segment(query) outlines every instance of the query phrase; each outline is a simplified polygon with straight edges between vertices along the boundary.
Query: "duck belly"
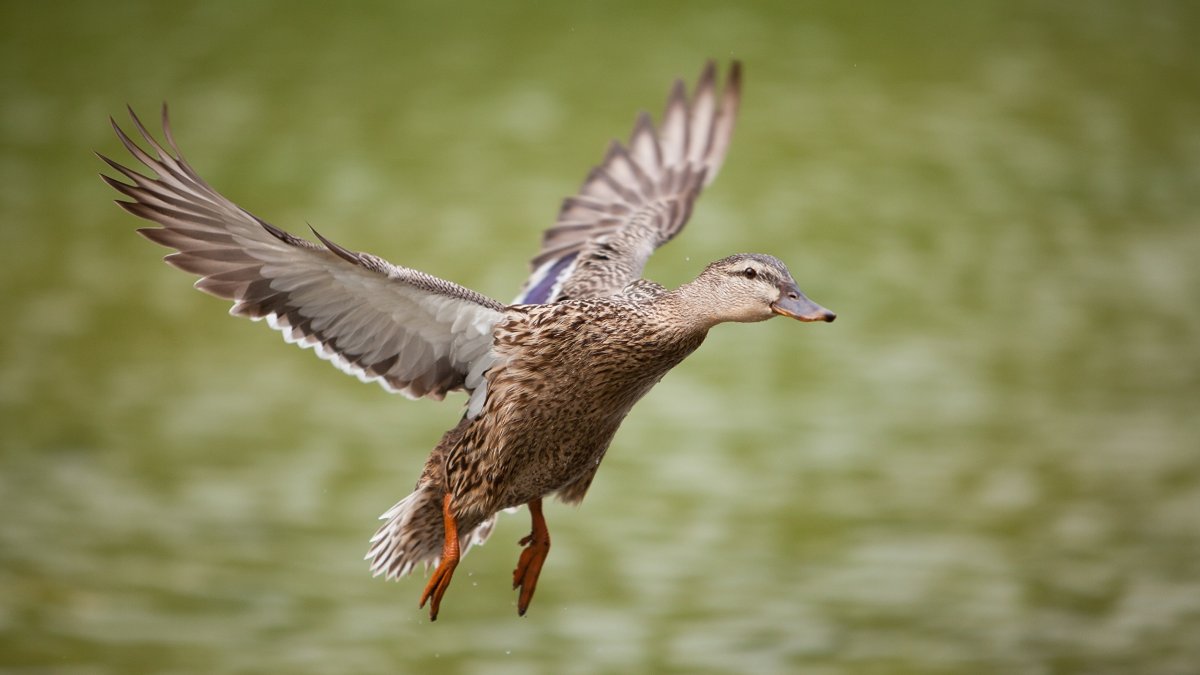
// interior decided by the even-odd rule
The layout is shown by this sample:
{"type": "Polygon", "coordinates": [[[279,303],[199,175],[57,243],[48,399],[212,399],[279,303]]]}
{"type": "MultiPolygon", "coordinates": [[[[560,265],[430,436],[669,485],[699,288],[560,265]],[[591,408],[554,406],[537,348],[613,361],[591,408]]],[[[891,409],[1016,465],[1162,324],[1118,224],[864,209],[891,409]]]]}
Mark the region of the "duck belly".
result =
{"type": "Polygon", "coordinates": [[[575,399],[564,404],[561,400],[530,405],[517,415],[495,447],[505,466],[501,474],[505,476],[501,508],[517,506],[552,493],[595,471],[629,409],[627,405],[615,411],[585,399],[575,399]]]}

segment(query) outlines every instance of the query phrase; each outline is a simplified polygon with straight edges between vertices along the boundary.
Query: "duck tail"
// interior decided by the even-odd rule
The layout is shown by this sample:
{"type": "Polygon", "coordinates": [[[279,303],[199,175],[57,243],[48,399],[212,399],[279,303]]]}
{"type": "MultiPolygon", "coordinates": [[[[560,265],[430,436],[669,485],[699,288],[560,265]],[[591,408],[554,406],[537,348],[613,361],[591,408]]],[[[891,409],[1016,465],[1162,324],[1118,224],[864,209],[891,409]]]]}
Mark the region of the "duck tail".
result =
{"type": "MultiPolygon", "coordinates": [[[[416,490],[400,501],[379,518],[385,522],[370,539],[370,547],[365,559],[370,561],[370,568],[373,576],[385,575],[385,579],[397,579],[406,575],[421,563],[425,569],[439,561],[444,539],[444,524],[441,506],[443,490],[434,483],[422,483],[416,490]]],[[[495,514],[472,529],[460,535],[460,548],[463,555],[474,545],[484,543],[490,535],[495,522],[495,514]]]]}
{"type": "Polygon", "coordinates": [[[373,576],[385,575],[387,579],[399,578],[408,574],[419,562],[427,568],[430,562],[435,562],[440,554],[443,535],[443,523],[437,492],[434,485],[419,485],[417,489],[380,516],[384,522],[371,538],[369,550],[365,558],[370,561],[370,568],[373,576]]]}
{"type": "MultiPolygon", "coordinates": [[[[419,563],[427,569],[429,565],[438,563],[444,542],[443,497],[447,489],[445,469],[445,457],[456,443],[460,442],[470,422],[465,415],[457,426],[446,433],[430,456],[414,491],[379,517],[384,523],[371,538],[369,550],[365,557],[369,562],[373,576],[385,575],[386,579],[397,579],[406,575],[419,563]]],[[[495,513],[482,521],[476,520],[472,523],[459,522],[460,551],[464,556],[472,545],[484,543],[491,533],[496,519],[495,513]]]]}

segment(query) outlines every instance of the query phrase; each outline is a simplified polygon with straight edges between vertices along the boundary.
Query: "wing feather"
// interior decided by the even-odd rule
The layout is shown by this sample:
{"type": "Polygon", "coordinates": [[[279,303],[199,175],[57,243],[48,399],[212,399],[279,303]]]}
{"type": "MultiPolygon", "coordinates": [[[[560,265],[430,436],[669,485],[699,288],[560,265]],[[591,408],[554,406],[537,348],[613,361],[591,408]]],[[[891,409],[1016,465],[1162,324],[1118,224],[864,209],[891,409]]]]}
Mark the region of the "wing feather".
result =
{"type": "Polygon", "coordinates": [[[450,390],[475,388],[486,383],[481,374],[493,363],[491,332],[506,310],[501,303],[458,285],[412,269],[397,266],[373,255],[351,251],[314,232],[320,244],[295,236],[269,224],[232,203],[209,186],[190,166],[176,146],[164,105],[162,121],[166,147],[151,134],[131,109],[132,125],[150,151],[143,148],[113,120],[114,131],[129,153],[154,175],[150,177],[101,155],[101,159],[129,182],[102,175],[106,183],[132,201],[116,201],[124,210],[160,225],[137,230],[147,239],[177,251],[164,257],[170,265],[199,276],[196,288],[234,303],[229,313],[265,321],[288,341],[311,349],[349,374],[411,397],[429,396],[440,399],[450,390]]]}
{"type": "Polygon", "coordinates": [[[516,302],[520,303],[547,303],[569,298],[614,294],[641,275],[644,265],[655,249],[670,240],[685,226],[700,191],[715,178],[727,151],[737,113],[741,89],[741,65],[735,61],[731,66],[722,91],[718,92],[716,64],[710,60],[703,69],[690,99],[683,81],[678,79],[671,88],[660,127],[644,112],[638,115],[627,145],[613,140],[600,164],[589,172],[577,195],[564,199],[555,225],[543,233],[542,248],[531,264],[532,272],[516,302]]]}

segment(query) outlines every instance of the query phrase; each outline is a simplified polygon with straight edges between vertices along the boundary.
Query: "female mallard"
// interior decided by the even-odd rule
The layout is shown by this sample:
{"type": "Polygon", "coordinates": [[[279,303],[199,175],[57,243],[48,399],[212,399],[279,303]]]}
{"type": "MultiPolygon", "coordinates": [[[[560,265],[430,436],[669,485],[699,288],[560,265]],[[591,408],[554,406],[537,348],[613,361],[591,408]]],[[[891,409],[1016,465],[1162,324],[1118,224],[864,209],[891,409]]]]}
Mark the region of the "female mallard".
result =
{"type": "Polygon", "coordinates": [[[515,304],[506,305],[450,282],[339,246],[314,231],[320,245],[294,236],[239,208],[205,183],[182,157],[171,134],[164,105],[162,124],[169,152],[152,137],[131,109],[132,122],[153,153],[149,154],[112,123],[126,149],[157,176],[151,179],[101,156],[132,185],[104,176],[105,182],[134,201],[117,201],[125,210],[163,226],[138,230],[148,239],[176,250],[165,261],[200,278],[195,287],[235,303],[229,313],[265,320],[289,341],[311,349],[343,370],[406,396],[439,398],[459,388],[469,393],[465,414],[432,451],[414,492],[386,512],[367,556],[376,575],[403,577],[418,563],[437,565],[420,599],[434,620],[463,549],[486,539],[498,510],[528,504],[533,524],[513,576],[520,614],[526,613],[551,542],[542,513],[542,499],[552,493],[571,504],[583,498],[624,415],[671,369],[700,346],[710,328],[722,322],[755,322],[782,315],[805,321],[832,321],[836,315],[805,298],[782,262],[768,255],[739,254],[711,263],[691,282],[671,291],[639,277],[650,254],[682,229],[701,190],[716,175],[728,148],[740,95],[740,65],[734,62],[722,92],[717,92],[714,63],[708,63],[690,100],[681,81],[674,83],[659,130],[644,112],[638,119],[627,147],[613,141],[602,163],[591,171],[577,195],[564,200],[556,225],[546,231],[531,274],[515,304]]]}

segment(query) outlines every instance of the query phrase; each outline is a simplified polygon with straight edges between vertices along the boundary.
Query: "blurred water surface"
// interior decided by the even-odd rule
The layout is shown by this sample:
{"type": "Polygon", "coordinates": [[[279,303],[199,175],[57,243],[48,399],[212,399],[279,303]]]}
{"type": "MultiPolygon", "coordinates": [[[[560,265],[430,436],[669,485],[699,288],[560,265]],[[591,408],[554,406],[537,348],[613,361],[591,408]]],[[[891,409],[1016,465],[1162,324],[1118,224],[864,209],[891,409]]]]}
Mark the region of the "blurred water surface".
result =
{"type": "Polygon", "coordinates": [[[11,672],[442,672],[1193,673],[1200,660],[1200,61],[1194,3],[604,3],[514,6],[480,2],[459,5],[127,2],[0,5],[0,303],[0,669],[11,672]],[[581,509],[548,508],[555,545],[529,616],[519,620],[509,582],[528,516],[505,516],[491,542],[466,557],[435,626],[415,606],[423,580],[373,581],[360,559],[377,515],[408,491],[427,452],[459,413],[458,403],[409,402],[356,382],[192,289],[109,201],[92,149],[123,156],[104,119],[172,102],[175,135],[202,176],[256,214],[299,233],[309,221],[335,240],[454,280],[503,300],[513,297],[543,229],[613,136],[625,136],[639,108],[659,110],[671,77],[694,78],[706,57],[743,59],[748,77],[743,113],[728,162],[683,236],[656,254],[647,275],[673,286],[732,251],[764,251],[783,257],[810,296],[840,313],[837,324],[724,326],[633,411],[581,509]]]}

